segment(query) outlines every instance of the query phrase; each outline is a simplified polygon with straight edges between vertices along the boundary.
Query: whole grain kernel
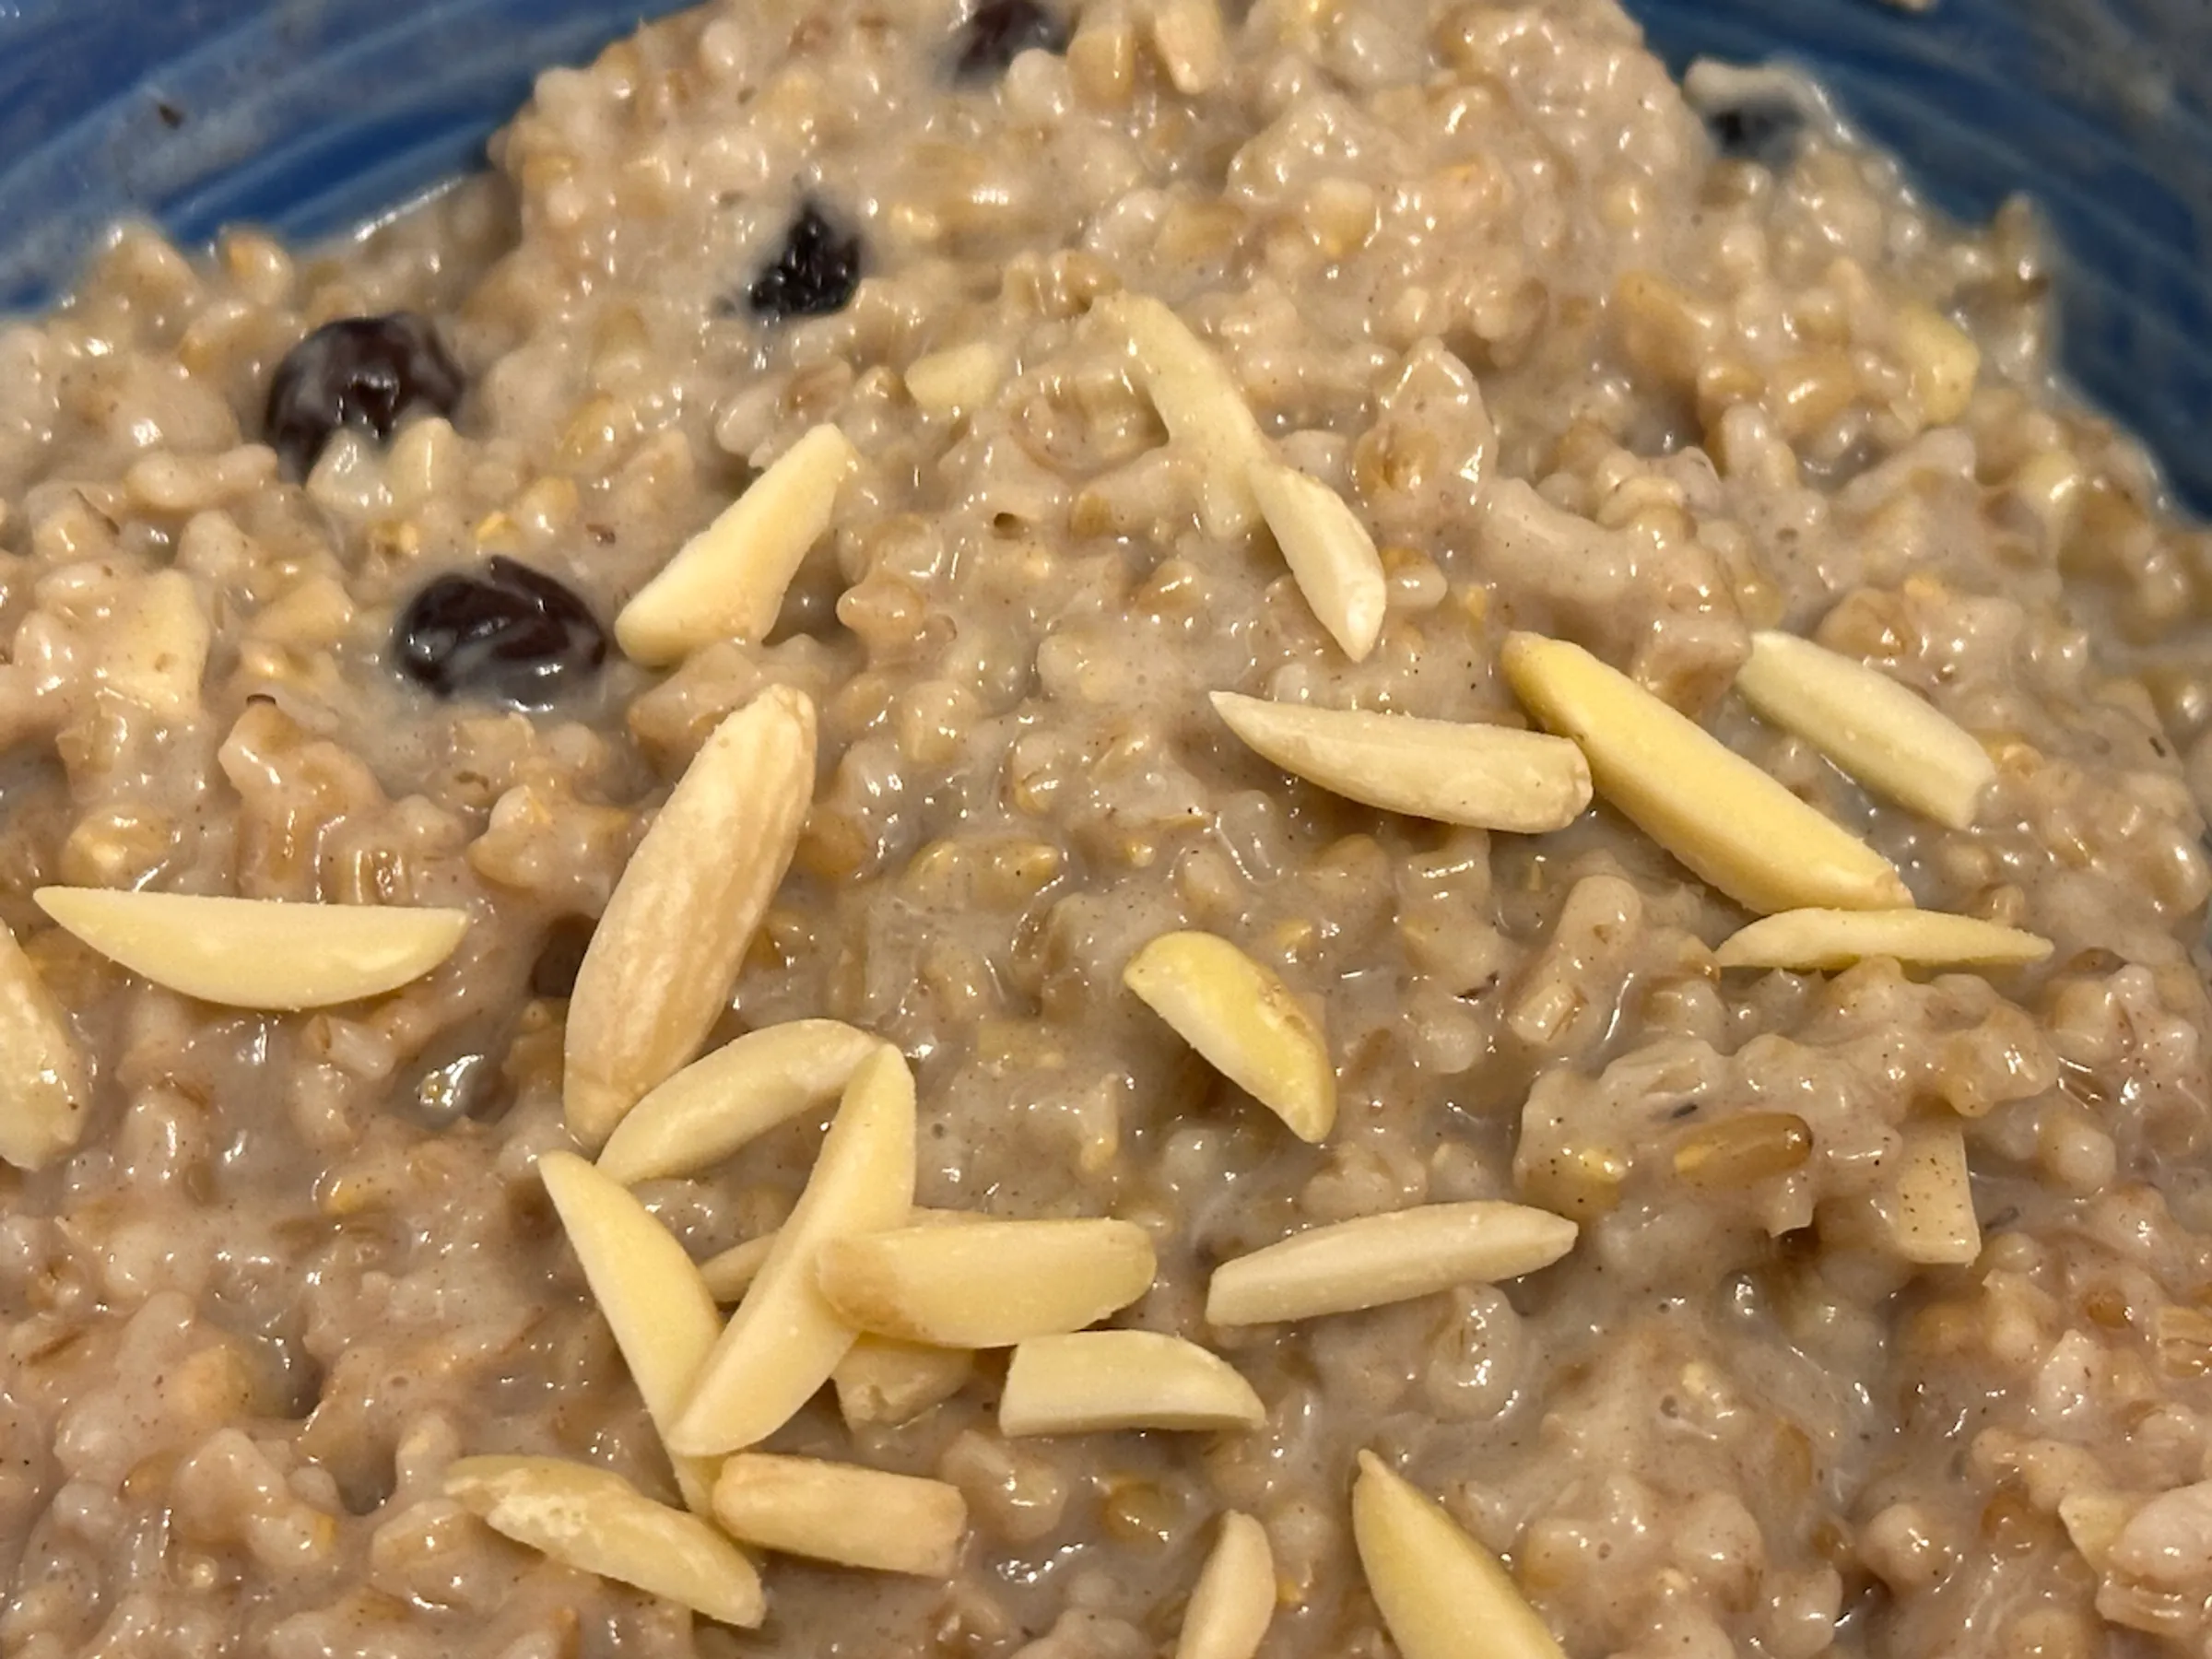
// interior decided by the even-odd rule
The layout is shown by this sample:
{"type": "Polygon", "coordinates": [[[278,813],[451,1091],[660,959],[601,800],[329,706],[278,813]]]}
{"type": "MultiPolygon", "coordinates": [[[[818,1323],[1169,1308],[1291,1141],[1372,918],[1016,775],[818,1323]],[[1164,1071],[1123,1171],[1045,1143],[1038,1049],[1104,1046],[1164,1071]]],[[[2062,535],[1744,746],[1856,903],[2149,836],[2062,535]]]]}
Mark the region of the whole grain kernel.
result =
{"type": "Polygon", "coordinates": [[[1757,1111],[1735,1113],[1688,1132],[1677,1141],[1671,1161],[1676,1176],[1691,1186],[1709,1189],[1740,1188],[1792,1172],[1805,1166],[1812,1154],[1813,1141],[1810,1126],[1794,1112],[1757,1111]]]}

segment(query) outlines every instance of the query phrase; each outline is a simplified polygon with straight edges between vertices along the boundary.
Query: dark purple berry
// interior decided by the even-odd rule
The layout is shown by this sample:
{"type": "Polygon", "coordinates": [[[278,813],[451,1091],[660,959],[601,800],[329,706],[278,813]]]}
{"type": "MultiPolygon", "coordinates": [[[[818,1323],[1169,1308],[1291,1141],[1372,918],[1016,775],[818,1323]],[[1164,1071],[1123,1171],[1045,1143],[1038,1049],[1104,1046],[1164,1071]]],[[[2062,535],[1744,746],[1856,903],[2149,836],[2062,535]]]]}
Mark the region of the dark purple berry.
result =
{"type": "Polygon", "coordinates": [[[287,353],[272,379],[265,414],[265,437],[292,477],[305,477],[335,430],[349,426],[388,440],[403,415],[417,408],[450,417],[465,391],[465,377],[427,318],[400,312],[384,316],[341,319],[316,329],[287,353]]]}
{"type": "Polygon", "coordinates": [[[401,673],[441,698],[465,696],[500,701],[523,708],[545,708],[585,681],[603,665],[608,649],[605,630],[581,598],[560,582],[513,560],[495,556],[483,574],[448,574],[432,581],[406,606],[396,625],[391,651],[401,673]]]}
{"type": "Polygon", "coordinates": [[[571,994],[575,982],[596,925],[593,918],[571,914],[554,921],[532,969],[530,986],[534,996],[562,999],[571,994]]]}
{"type": "Polygon", "coordinates": [[[1068,33],[1060,19],[1031,0],[982,0],[967,20],[959,36],[954,68],[956,78],[966,80],[987,78],[1002,73],[1020,53],[1032,49],[1063,54],[1068,45],[1068,33]]]}
{"type": "Polygon", "coordinates": [[[1806,126],[1806,112],[1796,101],[1788,99],[1755,94],[1732,107],[1708,109],[1704,122],[1721,154],[1728,159],[1755,161],[1779,171],[1787,168],[1798,150],[1806,126]]]}
{"type": "Polygon", "coordinates": [[[853,298],[861,277],[862,244],[859,236],[840,233],[811,200],[803,204],[776,258],[759,274],[748,291],[750,309],[758,315],[771,319],[798,315],[827,315],[841,310],[853,298]]]}

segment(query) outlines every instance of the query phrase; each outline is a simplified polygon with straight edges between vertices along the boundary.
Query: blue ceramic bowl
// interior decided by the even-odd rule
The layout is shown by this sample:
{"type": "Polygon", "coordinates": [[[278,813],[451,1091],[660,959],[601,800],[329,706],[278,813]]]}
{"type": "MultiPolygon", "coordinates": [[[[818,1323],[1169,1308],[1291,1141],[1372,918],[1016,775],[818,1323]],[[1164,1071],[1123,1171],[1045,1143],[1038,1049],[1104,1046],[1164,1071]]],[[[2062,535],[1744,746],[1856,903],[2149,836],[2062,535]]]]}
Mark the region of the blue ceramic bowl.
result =
{"type": "MultiPolygon", "coordinates": [[[[673,3],[669,0],[0,0],[0,311],[35,305],[66,281],[100,227],[125,214],[150,214],[187,241],[240,219],[312,238],[366,219],[478,161],[485,135],[525,98],[535,68],[578,60],[673,3]]],[[[1944,0],[1922,14],[1864,0],[1630,0],[1655,44],[1679,70],[1693,56],[1794,61],[1818,75],[1862,129],[1903,156],[1924,189],[1952,212],[1978,219],[2021,188],[2041,200],[2063,247],[2061,339],[2066,369],[2082,389],[2146,438],[2185,502],[2212,511],[2212,6],[2204,0],[1944,0]]]]}

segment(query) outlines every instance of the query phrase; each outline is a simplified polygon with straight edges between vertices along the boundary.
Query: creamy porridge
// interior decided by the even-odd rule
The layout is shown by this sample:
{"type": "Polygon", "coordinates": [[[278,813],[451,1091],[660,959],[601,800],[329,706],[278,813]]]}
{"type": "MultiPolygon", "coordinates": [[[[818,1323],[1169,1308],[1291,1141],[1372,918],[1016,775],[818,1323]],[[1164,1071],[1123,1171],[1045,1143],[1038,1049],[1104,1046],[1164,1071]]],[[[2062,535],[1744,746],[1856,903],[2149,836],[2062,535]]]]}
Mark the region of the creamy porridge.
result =
{"type": "Polygon", "coordinates": [[[53,316],[0,329],[0,1155],[6,1655],[1006,1655],[2091,1658],[2212,1643],[2212,1255],[2202,798],[2212,781],[2207,543],[2168,520],[2135,447],[2047,389],[2043,266],[2023,214],[1962,235],[1759,82],[1713,81],[1702,119],[1606,0],[1501,7],[1444,0],[725,0],[542,78],[481,179],[324,258],[236,232],[203,261],[127,230],[53,316]]]}

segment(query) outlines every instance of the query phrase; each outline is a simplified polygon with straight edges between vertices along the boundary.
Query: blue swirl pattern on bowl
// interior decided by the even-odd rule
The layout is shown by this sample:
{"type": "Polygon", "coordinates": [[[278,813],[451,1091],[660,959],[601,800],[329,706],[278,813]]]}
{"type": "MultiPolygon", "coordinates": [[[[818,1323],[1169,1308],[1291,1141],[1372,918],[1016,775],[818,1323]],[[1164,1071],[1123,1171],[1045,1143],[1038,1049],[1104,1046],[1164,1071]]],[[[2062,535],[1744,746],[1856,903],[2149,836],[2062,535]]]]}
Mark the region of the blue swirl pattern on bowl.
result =
{"type": "MultiPolygon", "coordinates": [[[[100,227],[126,215],[152,216],[185,241],[204,240],[227,221],[257,221],[295,238],[322,236],[384,212],[479,160],[485,135],[526,97],[535,66],[580,60],[674,0],[0,0],[0,311],[35,305],[65,282],[100,227]]],[[[1676,68],[1702,54],[1751,63],[1780,57],[1811,69],[1867,135],[1902,154],[1919,184],[1949,211],[1978,219],[2023,187],[2039,198],[2065,249],[2060,290],[2063,361],[2078,386],[2144,436],[2184,501],[2212,512],[2212,8],[2202,0],[1944,0],[1924,14],[1862,0],[1629,0],[1676,68]]]]}

